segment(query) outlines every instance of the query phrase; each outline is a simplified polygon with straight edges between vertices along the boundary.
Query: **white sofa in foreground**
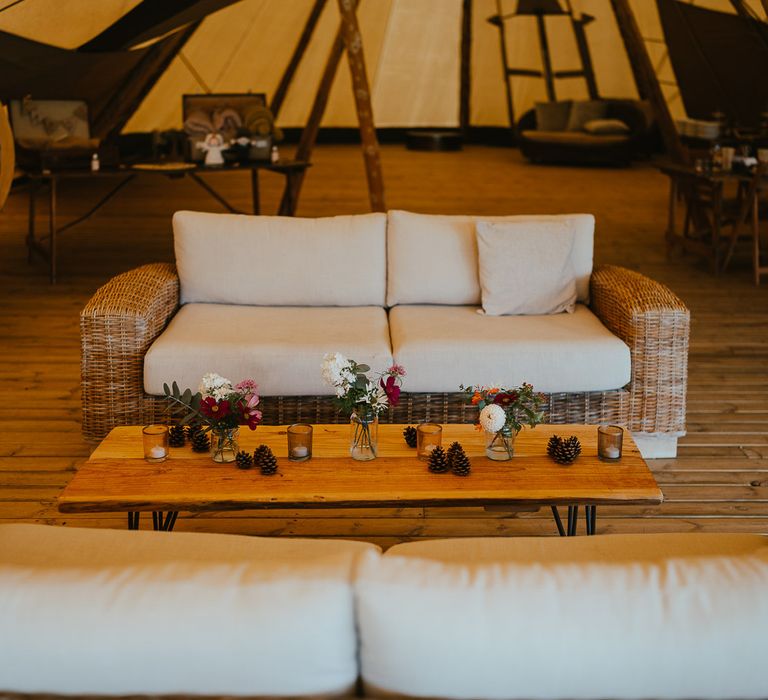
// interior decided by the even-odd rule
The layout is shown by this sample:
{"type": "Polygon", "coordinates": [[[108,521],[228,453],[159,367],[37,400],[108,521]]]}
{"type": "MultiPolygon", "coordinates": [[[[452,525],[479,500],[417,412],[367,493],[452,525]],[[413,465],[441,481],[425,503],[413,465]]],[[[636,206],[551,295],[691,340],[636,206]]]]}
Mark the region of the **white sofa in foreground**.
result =
{"type": "Polygon", "coordinates": [[[382,555],[377,547],[359,542],[249,538],[239,536],[73,529],[30,525],[2,525],[0,533],[0,694],[282,697],[307,698],[345,696],[392,697],[476,699],[657,698],[765,698],[768,694],[764,639],[768,621],[768,538],[755,535],[624,535],[576,538],[453,539],[397,545],[382,555]]]}
{"type": "Polygon", "coordinates": [[[379,371],[396,361],[407,369],[404,400],[382,420],[407,423],[429,418],[443,422],[472,422],[477,414],[459,391],[460,384],[529,383],[547,395],[546,418],[551,423],[621,423],[641,438],[665,441],[666,457],[674,454],[677,437],[684,434],[689,312],[665,286],[615,265],[593,268],[594,217],[588,215],[483,217],[425,215],[393,210],[388,213],[311,219],[178,212],[174,217],[176,265],[148,265],[115,278],[96,293],[81,314],[83,432],[91,440],[101,439],[116,425],[146,423],[159,418],[166,407],[161,397],[164,382],[196,388],[204,373],[215,371],[236,381],[251,376],[259,383],[267,423],[340,421],[319,370],[324,353],[338,351],[379,371]]]}

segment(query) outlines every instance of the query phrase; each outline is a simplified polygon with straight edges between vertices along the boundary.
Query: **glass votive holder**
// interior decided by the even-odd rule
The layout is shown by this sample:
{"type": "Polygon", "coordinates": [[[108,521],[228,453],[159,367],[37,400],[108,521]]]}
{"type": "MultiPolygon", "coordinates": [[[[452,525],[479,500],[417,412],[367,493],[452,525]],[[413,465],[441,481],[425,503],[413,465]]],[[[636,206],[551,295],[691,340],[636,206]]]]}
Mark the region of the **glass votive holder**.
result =
{"type": "Polygon", "coordinates": [[[143,435],[143,440],[144,456],[145,460],[151,463],[160,463],[167,459],[169,452],[169,434],[167,425],[153,424],[144,427],[142,431],[143,435]]]}
{"type": "Polygon", "coordinates": [[[313,430],[312,425],[299,423],[291,425],[287,428],[288,450],[288,460],[297,462],[306,460],[311,458],[312,454],[312,440],[313,430]]]}
{"type": "Polygon", "coordinates": [[[426,422],[417,425],[417,456],[419,459],[428,460],[432,452],[436,447],[441,445],[442,435],[442,426],[439,424],[426,422]]]}
{"type": "Polygon", "coordinates": [[[613,425],[600,425],[598,428],[598,458],[603,461],[612,462],[618,461],[622,457],[623,434],[623,428],[613,425]]]}

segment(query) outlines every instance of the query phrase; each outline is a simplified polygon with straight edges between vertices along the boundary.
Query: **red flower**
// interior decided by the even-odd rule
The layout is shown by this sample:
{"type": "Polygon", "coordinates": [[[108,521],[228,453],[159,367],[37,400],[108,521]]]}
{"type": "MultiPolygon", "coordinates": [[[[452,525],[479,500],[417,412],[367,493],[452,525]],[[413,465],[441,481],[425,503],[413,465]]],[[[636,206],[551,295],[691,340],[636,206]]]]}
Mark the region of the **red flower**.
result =
{"type": "Polygon", "coordinates": [[[510,392],[506,393],[501,393],[497,394],[494,398],[493,403],[501,406],[504,408],[510,407],[509,406],[518,400],[518,394],[515,392],[510,392]]]}
{"type": "Polygon", "coordinates": [[[397,385],[395,376],[389,375],[385,383],[383,377],[380,381],[380,385],[387,396],[389,404],[394,407],[398,403],[401,391],[400,387],[397,385]]]}
{"type": "Polygon", "coordinates": [[[207,397],[201,402],[200,411],[205,417],[215,420],[219,420],[229,415],[231,409],[230,402],[225,400],[221,401],[217,401],[211,397],[207,397]]]}

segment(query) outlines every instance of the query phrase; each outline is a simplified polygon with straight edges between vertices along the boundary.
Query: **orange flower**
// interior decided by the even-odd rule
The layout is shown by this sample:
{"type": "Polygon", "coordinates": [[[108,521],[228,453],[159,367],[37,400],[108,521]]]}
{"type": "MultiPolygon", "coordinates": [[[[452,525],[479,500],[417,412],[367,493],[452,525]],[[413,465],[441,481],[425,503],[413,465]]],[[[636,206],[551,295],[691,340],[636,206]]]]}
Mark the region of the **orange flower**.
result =
{"type": "Polygon", "coordinates": [[[484,430],[479,422],[474,425],[475,429],[475,430],[483,432],[482,431],[484,430]]]}
{"type": "Polygon", "coordinates": [[[480,393],[476,391],[473,396],[471,400],[472,405],[476,405],[480,402],[481,398],[482,398],[480,393]]]}

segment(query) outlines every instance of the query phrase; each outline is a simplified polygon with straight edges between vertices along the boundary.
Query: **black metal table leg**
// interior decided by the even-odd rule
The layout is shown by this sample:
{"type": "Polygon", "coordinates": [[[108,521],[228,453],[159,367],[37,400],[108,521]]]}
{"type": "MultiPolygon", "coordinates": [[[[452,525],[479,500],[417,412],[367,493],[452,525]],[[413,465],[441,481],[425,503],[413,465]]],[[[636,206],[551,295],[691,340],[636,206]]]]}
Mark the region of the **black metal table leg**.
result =
{"type": "Polygon", "coordinates": [[[578,520],[578,515],[579,505],[572,505],[568,507],[568,529],[567,536],[575,536],[578,520]]]}
{"type": "Polygon", "coordinates": [[[552,505],[551,508],[554,519],[558,530],[559,536],[563,537],[567,536],[557,507],[558,506],[552,505]]]}
{"type": "Polygon", "coordinates": [[[165,531],[169,532],[173,530],[178,515],[178,511],[169,511],[164,514],[162,511],[153,511],[153,529],[156,531],[165,531]]]}
{"type": "Polygon", "coordinates": [[[139,524],[140,512],[128,512],[128,530],[139,530],[139,524]]]}
{"type": "Polygon", "coordinates": [[[597,508],[596,504],[591,506],[587,506],[587,513],[586,517],[587,521],[587,535],[596,535],[596,516],[597,508]]]}

